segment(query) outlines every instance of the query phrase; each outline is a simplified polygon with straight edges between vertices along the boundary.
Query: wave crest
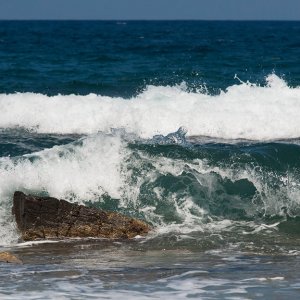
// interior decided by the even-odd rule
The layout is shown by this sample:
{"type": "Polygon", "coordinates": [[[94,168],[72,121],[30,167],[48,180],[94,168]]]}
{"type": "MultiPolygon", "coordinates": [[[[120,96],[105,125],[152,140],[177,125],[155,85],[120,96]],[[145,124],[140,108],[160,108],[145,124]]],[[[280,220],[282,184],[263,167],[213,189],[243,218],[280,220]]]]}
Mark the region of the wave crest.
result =
{"type": "Polygon", "coordinates": [[[28,93],[4,94],[0,95],[0,128],[7,128],[23,127],[41,133],[49,133],[68,134],[72,133],[89,134],[101,131],[107,133],[113,128],[122,128],[143,138],[150,138],[154,135],[160,134],[165,135],[176,130],[181,126],[185,126],[190,135],[230,139],[268,140],[279,139],[300,138],[300,119],[298,113],[300,109],[300,88],[290,88],[285,81],[274,74],[267,76],[265,86],[242,82],[228,87],[225,91],[221,91],[219,95],[210,95],[204,92],[188,92],[184,85],[176,86],[148,86],[145,91],[132,99],[114,98],[92,94],[86,96],[72,95],[59,95],[51,97],[40,94],[28,93]]]}

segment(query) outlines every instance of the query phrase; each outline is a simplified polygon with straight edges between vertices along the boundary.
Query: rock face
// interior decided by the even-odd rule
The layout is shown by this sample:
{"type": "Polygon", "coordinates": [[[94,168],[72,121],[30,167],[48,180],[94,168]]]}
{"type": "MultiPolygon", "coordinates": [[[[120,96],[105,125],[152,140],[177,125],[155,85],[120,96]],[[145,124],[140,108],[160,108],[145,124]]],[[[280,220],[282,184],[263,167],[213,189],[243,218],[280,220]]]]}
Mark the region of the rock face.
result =
{"type": "Polygon", "coordinates": [[[30,195],[26,195],[21,192],[17,191],[14,193],[12,213],[15,215],[17,225],[22,235],[23,240],[27,241],[31,240],[72,237],[93,237],[116,238],[122,238],[126,239],[135,237],[137,235],[144,235],[149,232],[150,226],[143,222],[135,219],[124,216],[118,213],[105,211],[93,208],[89,208],[82,205],[73,204],[66,201],[57,199],[52,197],[39,197],[30,195]]]}

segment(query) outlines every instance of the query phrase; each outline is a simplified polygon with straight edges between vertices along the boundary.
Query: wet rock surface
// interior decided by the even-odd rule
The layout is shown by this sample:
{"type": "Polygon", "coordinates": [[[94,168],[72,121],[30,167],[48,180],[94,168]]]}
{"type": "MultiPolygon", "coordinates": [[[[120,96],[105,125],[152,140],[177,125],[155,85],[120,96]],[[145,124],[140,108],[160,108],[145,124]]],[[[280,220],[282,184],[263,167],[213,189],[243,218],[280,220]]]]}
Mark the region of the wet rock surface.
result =
{"type": "Polygon", "coordinates": [[[22,264],[22,261],[14,255],[12,253],[8,252],[0,252],[0,262],[5,263],[11,263],[18,264],[22,264]]]}
{"type": "Polygon", "coordinates": [[[115,212],[109,212],[93,208],[86,207],[82,205],[74,204],[51,197],[41,197],[29,195],[16,191],[13,198],[13,206],[12,210],[19,230],[24,241],[29,241],[41,239],[76,237],[117,238],[127,239],[132,238],[138,235],[146,235],[150,230],[150,226],[142,221],[128,217],[115,212]]]}

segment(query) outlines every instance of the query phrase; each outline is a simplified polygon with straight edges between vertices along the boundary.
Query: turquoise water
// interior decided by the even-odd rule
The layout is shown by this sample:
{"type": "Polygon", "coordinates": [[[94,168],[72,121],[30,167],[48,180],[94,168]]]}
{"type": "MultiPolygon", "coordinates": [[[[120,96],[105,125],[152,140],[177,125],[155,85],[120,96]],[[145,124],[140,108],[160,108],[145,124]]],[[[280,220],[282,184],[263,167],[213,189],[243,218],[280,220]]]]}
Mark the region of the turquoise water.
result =
{"type": "Polygon", "coordinates": [[[0,251],[10,250],[25,262],[17,266],[1,264],[0,296],[4,299],[26,298],[31,299],[155,298],[248,299],[298,299],[300,290],[299,274],[300,226],[300,120],[300,75],[299,68],[300,22],[0,22],[0,251]],[[149,236],[128,241],[114,241],[87,239],[27,244],[21,241],[11,214],[12,194],[17,190],[38,195],[48,195],[141,218],[154,227],[149,236]]]}

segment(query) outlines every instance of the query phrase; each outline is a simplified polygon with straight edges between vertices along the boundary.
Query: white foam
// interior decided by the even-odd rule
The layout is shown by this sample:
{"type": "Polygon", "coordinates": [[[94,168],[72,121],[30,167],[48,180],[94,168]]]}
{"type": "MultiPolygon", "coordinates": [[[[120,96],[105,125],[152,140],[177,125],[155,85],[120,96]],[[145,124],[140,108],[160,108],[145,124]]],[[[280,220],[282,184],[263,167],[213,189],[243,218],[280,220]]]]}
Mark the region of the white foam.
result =
{"type": "Polygon", "coordinates": [[[113,98],[91,94],[86,96],[70,95],[66,96],[60,95],[49,97],[45,95],[29,93],[4,94],[0,95],[0,128],[24,127],[35,130],[40,133],[79,133],[88,134],[100,131],[108,132],[113,128],[123,128],[144,138],[149,138],[156,134],[165,134],[175,131],[181,126],[185,126],[188,130],[189,135],[206,136],[219,138],[263,140],[300,137],[300,120],[299,116],[300,104],[300,87],[294,88],[288,87],[284,80],[272,73],[267,78],[267,86],[261,86],[243,82],[229,87],[218,95],[211,95],[201,92],[188,92],[184,85],[172,87],[168,86],[148,86],[146,90],[133,99],[113,98]]]}
{"type": "Polygon", "coordinates": [[[276,277],[267,277],[267,278],[265,277],[257,278],[257,280],[262,281],[266,281],[268,280],[273,281],[273,280],[275,281],[280,280],[284,280],[284,277],[280,276],[276,277]]]}

